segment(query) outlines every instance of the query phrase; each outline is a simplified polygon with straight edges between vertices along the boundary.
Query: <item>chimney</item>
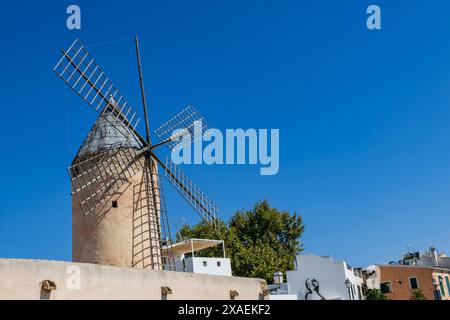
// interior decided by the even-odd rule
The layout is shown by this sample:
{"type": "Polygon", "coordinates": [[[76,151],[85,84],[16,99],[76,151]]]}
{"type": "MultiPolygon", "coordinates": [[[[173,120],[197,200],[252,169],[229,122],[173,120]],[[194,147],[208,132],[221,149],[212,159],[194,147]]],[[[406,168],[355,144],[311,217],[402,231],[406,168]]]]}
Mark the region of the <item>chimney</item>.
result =
{"type": "Polygon", "coordinates": [[[434,267],[438,267],[439,265],[438,257],[436,248],[435,247],[431,247],[430,249],[432,260],[433,265],[434,267]]]}

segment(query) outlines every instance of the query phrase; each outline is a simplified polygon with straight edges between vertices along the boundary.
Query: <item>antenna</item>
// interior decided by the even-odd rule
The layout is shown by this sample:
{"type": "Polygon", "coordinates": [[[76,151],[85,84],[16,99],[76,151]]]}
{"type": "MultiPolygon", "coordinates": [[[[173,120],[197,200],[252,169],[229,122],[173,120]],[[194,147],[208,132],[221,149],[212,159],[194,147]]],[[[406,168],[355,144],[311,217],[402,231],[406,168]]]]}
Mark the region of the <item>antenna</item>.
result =
{"type": "Polygon", "coordinates": [[[181,234],[180,231],[182,227],[186,224],[186,219],[182,217],[174,223],[174,225],[177,231],[176,230],[176,235],[179,237],[180,241],[184,241],[185,240],[181,234]]]}

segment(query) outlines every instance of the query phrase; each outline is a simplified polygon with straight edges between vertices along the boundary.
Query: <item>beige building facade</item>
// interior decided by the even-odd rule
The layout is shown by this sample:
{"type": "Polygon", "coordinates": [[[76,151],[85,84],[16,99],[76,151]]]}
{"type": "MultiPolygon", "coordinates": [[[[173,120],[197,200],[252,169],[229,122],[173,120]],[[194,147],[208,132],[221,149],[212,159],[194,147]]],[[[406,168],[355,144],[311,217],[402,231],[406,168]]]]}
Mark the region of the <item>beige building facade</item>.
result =
{"type": "Polygon", "coordinates": [[[265,299],[266,282],[264,280],[247,278],[205,275],[182,272],[160,271],[145,269],[128,268],[78,263],[52,261],[32,260],[0,259],[0,299],[53,300],[129,299],[144,300],[222,300],[239,299],[252,300],[265,299]]]}

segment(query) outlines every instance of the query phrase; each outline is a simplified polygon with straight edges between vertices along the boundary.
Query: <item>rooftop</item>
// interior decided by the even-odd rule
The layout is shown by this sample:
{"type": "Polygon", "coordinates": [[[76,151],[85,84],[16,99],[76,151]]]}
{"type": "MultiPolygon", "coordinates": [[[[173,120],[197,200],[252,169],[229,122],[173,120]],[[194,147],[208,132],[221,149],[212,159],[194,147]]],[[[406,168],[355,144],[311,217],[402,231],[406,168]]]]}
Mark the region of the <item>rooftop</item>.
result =
{"type": "Polygon", "coordinates": [[[137,149],[141,149],[142,145],[137,138],[122,122],[118,120],[107,109],[101,113],[87,135],[74,160],[74,163],[98,152],[104,150],[116,145],[126,145],[129,147],[137,149]]]}
{"type": "MultiPolygon", "coordinates": [[[[224,245],[224,240],[201,239],[191,238],[193,239],[188,239],[178,243],[171,245],[171,248],[174,255],[179,256],[183,255],[183,254],[196,252],[205,249],[219,245],[224,245]]],[[[162,249],[167,251],[167,247],[162,249]]],[[[224,254],[225,256],[225,251],[224,254]]]]}

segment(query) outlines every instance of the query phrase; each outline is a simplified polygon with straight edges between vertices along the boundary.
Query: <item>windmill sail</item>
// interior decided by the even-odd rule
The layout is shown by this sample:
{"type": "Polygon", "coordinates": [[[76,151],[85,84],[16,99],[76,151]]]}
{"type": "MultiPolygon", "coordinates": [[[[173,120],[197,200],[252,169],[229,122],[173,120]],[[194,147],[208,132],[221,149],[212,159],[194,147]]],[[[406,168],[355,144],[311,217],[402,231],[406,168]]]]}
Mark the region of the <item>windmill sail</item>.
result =
{"type": "Polygon", "coordinates": [[[85,139],[76,156],[69,170],[72,184],[72,191],[76,196],[85,216],[112,197],[120,188],[125,182],[125,180],[135,174],[140,169],[133,163],[140,153],[143,146],[129,129],[125,127],[122,123],[118,123],[114,120],[114,116],[108,111],[104,111],[98,118],[85,139]]]}
{"type": "Polygon", "coordinates": [[[165,165],[159,158],[154,157],[165,171],[165,176],[167,179],[183,197],[200,216],[205,221],[211,222],[213,225],[217,225],[218,221],[218,206],[205,195],[192,181],[167,157],[165,165]]]}
{"type": "Polygon", "coordinates": [[[166,143],[171,149],[184,146],[180,139],[191,143],[200,137],[204,137],[208,127],[203,117],[190,105],[156,130],[156,134],[161,140],[158,144],[151,145],[137,38],[136,45],[146,123],[146,140],[136,131],[140,119],[112,82],[90,55],[86,48],[78,39],[66,50],[62,50],[62,57],[53,69],[55,74],[100,115],[78,151],[74,160],[68,170],[71,178],[72,194],[76,199],[74,213],[81,211],[84,215],[94,213],[91,218],[80,220],[79,215],[73,215],[76,221],[73,225],[83,237],[77,238],[74,247],[78,259],[110,264],[127,265],[130,260],[133,267],[150,268],[160,270],[174,270],[174,260],[171,249],[171,240],[161,181],[158,171],[158,164],[161,166],[167,179],[204,220],[216,224],[218,220],[218,208],[192,181],[169,160],[164,163],[153,153],[153,149],[166,143]],[[129,249],[127,245],[117,248],[99,240],[110,234],[114,234],[123,245],[131,241],[129,249]],[[126,216],[105,214],[118,207],[117,202],[120,198],[127,204],[117,211],[124,211],[126,216]],[[103,251],[101,256],[91,255],[91,251],[85,253],[86,244],[103,251]],[[116,220],[118,216],[125,223],[120,227],[129,231],[116,230],[116,220]],[[105,227],[97,228],[95,217],[101,216],[105,227]],[[96,236],[85,237],[86,232],[96,236]],[[115,223],[104,222],[110,219],[115,223]],[[188,134],[191,139],[185,139],[188,134]]]}
{"type": "Polygon", "coordinates": [[[174,259],[170,245],[171,240],[166,208],[162,186],[159,175],[147,166],[144,166],[140,183],[133,185],[133,267],[147,268],[150,267],[154,269],[167,270],[175,270],[174,259]],[[156,188],[151,188],[152,181],[156,188]],[[169,251],[161,249],[169,247],[169,251]]]}
{"type": "Polygon", "coordinates": [[[140,120],[138,116],[120,93],[109,78],[91,56],[84,45],[78,39],[66,50],[62,50],[63,55],[53,70],[63,81],[97,112],[101,112],[106,109],[109,109],[116,119],[129,129],[134,132],[140,120]]]}
{"type": "Polygon", "coordinates": [[[116,193],[139,169],[136,164],[139,157],[134,149],[121,145],[112,145],[95,155],[82,161],[76,163],[68,168],[71,179],[72,188],[72,192],[76,197],[83,212],[86,215],[92,212],[101,205],[106,203],[110,199],[115,196],[116,193]]]}
{"type": "Polygon", "coordinates": [[[176,115],[159,127],[155,132],[155,133],[163,143],[160,144],[166,144],[171,149],[180,148],[201,138],[209,128],[205,120],[194,107],[188,106],[176,115]],[[190,139],[188,143],[178,142],[178,140],[187,134],[190,135],[190,139]]]}

